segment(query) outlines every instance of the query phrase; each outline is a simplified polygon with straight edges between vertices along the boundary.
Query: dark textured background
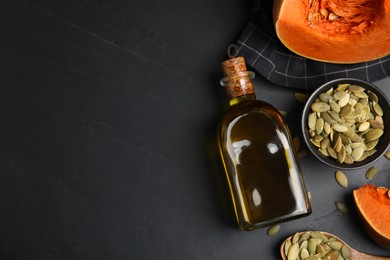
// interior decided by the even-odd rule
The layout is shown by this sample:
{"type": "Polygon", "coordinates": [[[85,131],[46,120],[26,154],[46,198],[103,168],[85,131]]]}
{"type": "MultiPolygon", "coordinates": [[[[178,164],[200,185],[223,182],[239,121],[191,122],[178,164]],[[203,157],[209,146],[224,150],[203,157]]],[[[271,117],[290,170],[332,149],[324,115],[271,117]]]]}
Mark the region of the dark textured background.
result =
{"type": "MultiPolygon", "coordinates": [[[[1,0],[0,5],[0,250],[0,259],[279,259],[278,246],[285,237],[299,230],[318,229],[336,233],[353,246],[368,253],[389,254],[371,242],[357,220],[351,202],[351,191],[368,182],[364,176],[365,169],[346,173],[351,182],[347,189],[340,188],[334,180],[334,170],[321,164],[309,154],[301,160],[306,184],[312,194],[313,214],[306,218],[282,224],[280,233],[273,237],[266,236],[266,229],[247,232],[237,230],[225,181],[216,155],[215,132],[218,121],[227,104],[225,90],[217,84],[221,76],[219,64],[224,59],[227,45],[235,41],[249,19],[250,2],[237,0],[159,1],[91,0],[87,1],[1,0]],[[345,201],[351,206],[350,214],[344,215],[335,210],[334,204],[336,200],[345,201]]],[[[293,90],[272,85],[259,77],[255,79],[257,96],[286,112],[293,136],[299,136],[299,116],[302,106],[293,99],[293,90]]],[[[390,187],[390,163],[383,158],[376,163],[381,172],[371,183],[390,187]]],[[[389,95],[389,79],[376,83],[389,95]]]]}

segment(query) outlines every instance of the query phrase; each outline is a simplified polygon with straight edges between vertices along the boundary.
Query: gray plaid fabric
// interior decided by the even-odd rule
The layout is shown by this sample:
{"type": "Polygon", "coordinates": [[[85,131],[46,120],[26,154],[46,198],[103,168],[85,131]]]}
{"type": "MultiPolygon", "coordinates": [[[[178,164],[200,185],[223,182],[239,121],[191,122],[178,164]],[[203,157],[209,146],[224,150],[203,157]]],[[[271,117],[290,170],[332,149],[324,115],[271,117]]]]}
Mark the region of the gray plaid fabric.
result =
{"type": "Polygon", "coordinates": [[[345,77],[350,77],[359,78],[371,82],[379,80],[390,76],[390,56],[368,62],[353,64],[334,64],[310,60],[295,54],[287,49],[279,40],[275,32],[272,19],[272,0],[253,0],[253,4],[252,14],[249,22],[240,36],[237,42],[239,50],[239,55],[244,57],[247,63],[256,72],[275,84],[287,87],[305,89],[307,90],[316,88],[323,83],[336,78],[345,77]]]}

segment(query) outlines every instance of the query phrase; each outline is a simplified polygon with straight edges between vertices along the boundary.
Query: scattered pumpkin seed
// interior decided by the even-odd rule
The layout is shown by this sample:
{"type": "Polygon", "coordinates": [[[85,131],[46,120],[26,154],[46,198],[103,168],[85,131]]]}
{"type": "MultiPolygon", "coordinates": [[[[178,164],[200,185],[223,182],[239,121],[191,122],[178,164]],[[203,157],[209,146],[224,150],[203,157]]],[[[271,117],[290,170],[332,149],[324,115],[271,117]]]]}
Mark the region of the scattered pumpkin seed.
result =
{"type": "Polygon", "coordinates": [[[386,151],[388,152],[385,152],[384,156],[388,159],[390,160],[390,151],[386,151]]]}
{"type": "Polygon", "coordinates": [[[280,110],[279,109],[279,113],[283,116],[285,117],[287,113],[286,111],[280,110]]]}
{"type": "Polygon", "coordinates": [[[336,171],[335,173],[335,177],[339,185],[345,188],[348,186],[348,180],[345,174],[341,171],[336,171]]]}
{"type": "Polygon", "coordinates": [[[267,234],[270,236],[272,236],[278,233],[280,229],[280,226],[278,225],[274,225],[272,226],[268,229],[267,234]]]}
{"type": "Polygon", "coordinates": [[[335,202],[336,208],[339,212],[343,214],[347,214],[349,211],[349,210],[345,202],[339,201],[337,201],[335,202]]]}
{"type": "Polygon", "coordinates": [[[305,104],[308,98],[308,95],[304,93],[299,92],[295,92],[297,93],[294,93],[294,96],[297,101],[302,104],[305,104]]]}
{"type": "Polygon", "coordinates": [[[366,174],[366,178],[369,180],[371,180],[377,175],[378,171],[378,169],[377,168],[373,166],[374,167],[370,167],[367,171],[366,174]]]}

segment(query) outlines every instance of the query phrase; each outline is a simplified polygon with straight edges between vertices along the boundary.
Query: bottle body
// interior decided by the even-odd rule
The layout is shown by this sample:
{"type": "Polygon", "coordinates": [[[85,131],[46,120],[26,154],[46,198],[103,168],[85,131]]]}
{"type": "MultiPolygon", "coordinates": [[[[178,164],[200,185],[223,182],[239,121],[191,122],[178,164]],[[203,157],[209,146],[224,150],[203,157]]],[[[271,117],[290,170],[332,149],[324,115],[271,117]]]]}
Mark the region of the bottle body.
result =
{"type": "Polygon", "coordinates": [[[284,221],[308,215],[312,212],[303,181],[299,163],[296,157],[288,127],[279,112],[272,106],[264,102],[252,99],[245,98],[238,102],[234,102],[226,112],[219,126],[218,135],[219,150],[224,167],[237,220],[240,229],[250,230],[267,226],[284,221]]]}

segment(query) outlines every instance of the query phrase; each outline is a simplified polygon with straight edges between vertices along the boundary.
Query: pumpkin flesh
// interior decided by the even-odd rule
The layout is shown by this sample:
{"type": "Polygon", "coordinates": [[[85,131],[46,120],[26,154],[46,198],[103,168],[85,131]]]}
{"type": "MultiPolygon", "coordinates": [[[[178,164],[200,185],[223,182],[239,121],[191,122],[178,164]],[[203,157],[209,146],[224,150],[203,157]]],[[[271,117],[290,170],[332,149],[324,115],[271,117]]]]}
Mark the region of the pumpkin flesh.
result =
{"type": "Polygon", "coordinates": [[[390,200],[389,189],[385,187],[376,187],[370,184],[368,184],[353,191],[353,196],[354,200],[357,210],[359,216],[365,228],[370,236],[377,244],[386,249],[390,250],[390,200]]]}
{"type": "Polygon", "coordinates": [[[278,36],[281,41],[287,48],[301,56],[316,60],[334,63],[354,63],[373,60],[390,54],[390,0],[275,0],[273,14],[275,29],[278,36]]]}

